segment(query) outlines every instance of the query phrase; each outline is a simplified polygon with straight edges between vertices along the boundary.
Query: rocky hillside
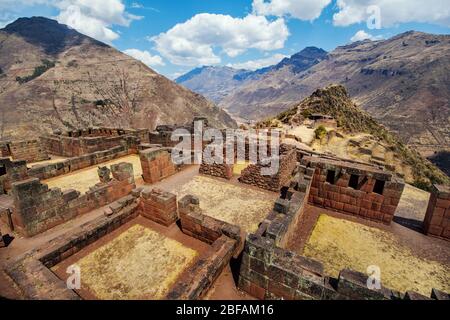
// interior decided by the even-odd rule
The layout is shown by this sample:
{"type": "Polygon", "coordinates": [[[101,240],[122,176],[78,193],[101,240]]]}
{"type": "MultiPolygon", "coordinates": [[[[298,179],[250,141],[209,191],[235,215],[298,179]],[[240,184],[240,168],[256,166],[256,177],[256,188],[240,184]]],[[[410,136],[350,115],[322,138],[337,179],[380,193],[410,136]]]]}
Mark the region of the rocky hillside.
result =
{"type": "MultiPolygon", "coordinates": [[[[326,58],[327,52],[321,49],[314,47],[308,47],[289,58],[285,58],[278,64],[252,71],[248,70],[239,70],[228,67],[216,66],[210,66],[197,68],[178,78],[174,81],[192,90],[203,95],[216,103],[219,103],[235,91],[239,91],[241,87],[249,83],[255,82],[263,78],[264,75],[282,69],[287,69],[296,74],[306,70],[326,58]]],[[[230,110],[234,110],[232,107],[230,110]]]]}
{"type": "MultiPolygon", "coordinates": [[[[320,143],[338,143],[346,137],[351,137],[347,140],[348,144],[345,148],[345,156],[357,155],[368,155],[367,159],[379,164],[383,164],[404,175],[408,182],[425,189],[429,188],[431,183],[450,184],[450,178],[441,171],[430,162],[422,157],[418,152],[402,143],[398,136],[381,125],[351,100],[345,88],[341,85],[332,85],[323,89],[318,89],[311,95],[274,118],[282,123],[290,125],[301,125],[312,113],[319,113],[331,116],[338,121],[338,130],[329,132],[327,137],[320,143]],[[333,140],[337,135],[340,139],[333,140]]],[[[258,124],[262,126],[268,126],[273,123],[273,118],[258,124]]]]}
{"type": "Polygon", "coordinates": [[[261,119],[267,116],[274,115],[286,109],[292,104],[308,96],[318,88],[334,83],[343,84],[358,104],[380,122],[401,136],[405,142],[425,155],[430,155],[437,151],[450,149],[450,67],[450,35],[435,35],[418,32],[408,32],[384,41],[363,41],[340,47],[328,54],[327,58],[303,72],[295,73],[285,67],[268,73],[259,80],[249,82],[226,97],[220,105],[233,114],[246,118],[261,119]]]}
{"type": "Polygon", "coordinates": [[[212,124],[221,127],[237,125],[229,116],[200,95],[178,85],[155,72],[142,63],[105,44],[81,34],[76,31],[47,18],[34,17],[32,18],[21,18],[0,30],[0,136],[5,139],[13,137],[35,136],[39,133],[56,129],[71,129],[97,125],[131,127],[151,127],[163,123],[185,123],[191,121],[195,115],[207,116],[212,124]]]}

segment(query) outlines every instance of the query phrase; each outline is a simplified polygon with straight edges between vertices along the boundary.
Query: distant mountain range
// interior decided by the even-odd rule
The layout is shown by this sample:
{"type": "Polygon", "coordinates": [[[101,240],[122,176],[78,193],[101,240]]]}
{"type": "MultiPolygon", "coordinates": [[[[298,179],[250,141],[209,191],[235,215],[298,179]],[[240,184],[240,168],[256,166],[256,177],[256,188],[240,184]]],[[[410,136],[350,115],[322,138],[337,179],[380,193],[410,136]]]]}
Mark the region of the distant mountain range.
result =
{"type": "Polygon", "coordinates": [[[235,122],[228,114],[200,95],[185,88],[160,75],[139,61],[105,44],[84,35],[51,19],[39,17],[19,19],[0,30],[0,139],[21,138],[57,129],[74,129],[90,126],[153,127],[158,124],[183,124],[191,121],[195,115],[207,116],[211,124],[221,127],[236,126],[235,122]]]}
{"type": "Polygon", "coordinates": [[[307,69],[325,59],[327,55],[327,51],[313,47],[308,47],[289,58],[285,58],[278,64],[256,70],[235,69],[230,67],[222,66],[205,66],[191,70],[191,71],[175,79],[175,82],[184,86],[189,89],[201,94],[217,104],[244,85],[253,82],[260,80],[266,74],[287,67],[291,68],[292,72],[299,73],[307,69]]]}
{"type": "MultiPolygon", "coordinates": [[[[366,40],[339,47],[327,54],[318,48],[308,48],[274,66],[270,67],[258,77],[239,83],[228,89],[221,99],[214,99],[218,104],[237,119],[246,119],[261,120],[287,109],[319,88],[332,84],[343,84],[357,103],[381,123],[400,135],[404,141],[426,156],[431,156],[435,153],[450,149],[450,35],[436,35],[410,31],[382,41],[374,41],[366,40]]],[[[209,80],[203,80],[202,72],[194,76],[196,87],[192,89],[209,97],[215,88],[206,84],[209,80]]],[[[221,83],[221,78],[214,78],[215,83],[221,83]]],[[[188,87],[188,82],[178,82],[188,87]]]]}

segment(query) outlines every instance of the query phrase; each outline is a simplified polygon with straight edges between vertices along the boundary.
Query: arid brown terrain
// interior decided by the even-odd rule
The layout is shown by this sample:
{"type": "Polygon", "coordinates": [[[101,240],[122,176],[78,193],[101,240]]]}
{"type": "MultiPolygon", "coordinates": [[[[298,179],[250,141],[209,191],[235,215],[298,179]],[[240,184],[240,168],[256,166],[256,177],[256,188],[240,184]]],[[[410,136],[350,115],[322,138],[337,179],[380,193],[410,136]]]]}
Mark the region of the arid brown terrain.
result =
{"type": "Polygon", "coordinates": [[[445,174],[429,161],[425,159],[414,149],[404,144],[399,137],[384,126],[379,124],[369,113],[365,112],[351,99],[344,86],[338,85],[331,85],[323,89],[318,89],[310,96],[295,104],[288,110],[279,114],[274,118],[260,122],[257,126],[262,127],[279,126],[283,124],[294,129],[289,130],[293,136],[300,137],[301,142],[305,142],[316,151],[332,153],[336,156],[369,162],[389,167],[393,171],[402,175],[407,182],[426,189],[431,187],[431,183],[441,183],[448,184],[450,180],[445,174]],[[314,139],[307,142],[304,134],[295,129],[296,125],[307,129],[304,123],[314,114],[326,115],[331,117],[335,120],[337,127],[327,129],[320,138],[316,130],[314,139]]]}
{"type": "Polygon", "coordinates": [[[57,129],[74,129],[97,125],[153,128],[158,124],[181,124],[191,121],[195,115],[207,116],[212,124],[220,127],[234,126],[235,122],[225,113],[201,96],[182,87],[155,72],[144,64],[105,44],[83,35],[50,19],[34,17],[35,18],[21,18],[0,30],[0,116],[1,124],[0,131],[2,138],[22,137],[57,129]]]}

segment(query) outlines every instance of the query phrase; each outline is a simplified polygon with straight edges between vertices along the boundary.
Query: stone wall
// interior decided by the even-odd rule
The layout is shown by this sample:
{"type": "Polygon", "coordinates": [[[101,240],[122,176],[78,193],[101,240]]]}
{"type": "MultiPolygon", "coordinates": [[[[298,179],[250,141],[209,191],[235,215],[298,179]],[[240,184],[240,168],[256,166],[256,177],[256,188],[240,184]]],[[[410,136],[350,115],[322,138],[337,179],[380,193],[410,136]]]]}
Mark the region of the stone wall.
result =
{"type": "Polygon", "coordinates": [[[141,215],[147,218],[165,226],[170,226],[178,220],[178,214],[176,196],[173,194],[157,189],[152,189],[148,188],[143,190],[141,194],[140,209],[141,215]]]}
{"type": "MultiPolygon", "coordinates": [[[[274,209],[267,217],[256,232],[247,236],[241,262],[238,287],[259,299],[315,300],[377,300],[394,299],[425,300],[429,298],[414,292],[401,293],[384,287],[380,289],[369,289],[367,285],[368,275],[347,269],[341,270],[338,279],[325,275],[322,263],[318,261],[299,255],[284,248],[285,244],[291,235],[297,219],[303,215],[303,205],[307,200],[310,187],[314,172],[311,168],[301,167],[298,174],[292,179],[288,189],[283,189],[280,198],[276,201],[274,209]]],[[[449,300],[449,295],[433,288],[431,298],[441,300],[449,300]]]]}
{"type": "Polygon", "coordinates": [[[121,209],[108,216],[101,216],[86,224],[74,228],[69,232],[58,237],[36,249],[26,253],[8,262],[4,270],[8,276],[12,279],[26,299],[63,300],[81,300],[76,292],[68,289],[66,283],[57,277],[50,269],[50,268],[106,235],[137,216],[138,200],[134,197],[127,196],[113,203],[112,205],[121,209]]]}
{"type": "Polygon", "coordinates": [[[165,147],[172,147],[179,143],[177,142],[179,141],[172,141],[171,138],[173,131],[172,131],[168,129],[167,130],[163,130],[149,133],[149,143],[154,144],[159,144],[165,147]]]}
{"type": "Polygon", "coordinates": [[[48,153],[46,151],[44,147],[39,140],[26,140],[22,141],[0,142],[0,149],[2,153],[1,157],[10,157],[15,160],[24,160],[28,162],[35,162],[47,160],[49,159],[48,153]]]}
{"type": "Polygon", "coordinates": [[[122,163],[111,167],[111,170],[114,178],[107,183],[99,183],[91,188],[88,192],[80,196],[79,192],[72,190],[66,190],[62,191],[58,188],[49,189],[47,185],[41,183],[38,178],[33,178],[13,183],[12,186],[12,196],[14,200],[14,210],[12,215],[12,219],[15,230],[25,236],[30,237],[42,232],[73,218],[77,216],[91,211],[114,201],[130,193],[135,186],[134,181],[132,164],[122,163]]]}
{"type": "Polygon", "coordinates": [[[427,235],[435,236],[440,237],[447,240],[450,240],[450,187],[442,185],[434,185],[431,194],[423,225],[424,230],[427,235]]]}
{"type": "Polygon", "coordinates": [[[227,179],[231,179],[233,175],[233,165],[223,164],[210,164],[202,163],[199,169],[199,173],[203,174],[217,177],[227,179]]]}
{"type": "MultiPolygon", "coordinates": [[[[9,261],[5,266],[5,272],[14,282],[21,291],[26,299],[67,300],[79,300],[80,298],[75,291],[67,289],[66,283],[59,278],[49,269],[131,220],[143,213],[141,205],[146,196],[145,190],[135,189],[130,194],[111,204],[105,211],[105,215],[99,217],[88,223],[78,227],[30,252],[9,261]]],[[[236,249],[238,241],[225,235],[221,234],[206,251],[202,252],[194,264],[177,281],[167,294],[166,299],[177,300],[194,300],[201,299],[208,291],[214,282],[229,263],[236,249]]]]}
{"type": "Polygon", "coordinates": [[[170,152],[171,148],[150,148],[152,149],[141,150],[139,153],[142,169],[143,175],[142,173],[143,180],[147,183],[154,183],[160,181],[165,178],[172,175],[176,173],[176,168],[172,161],[170,152]]]}
{"type": "MultiPolygon", "coordinates": [[[[276,246],[273,239],[252,234],[247,237],[242,258],[239,281],[239,287],[258,299],[314,300],[396,300],[400,299],[411,300],[427,300],[431,299],[415,292],[401,293],[382,286],[381,289],[369,289],[367,285],[368,275],[348,269],[341,270],[337,279],[328,276],[324,273],[322,263],[276,246]]],[[[449,295],[433,288],[431,298],[439,300],[449,300],[449,295]]]]}
{"type": "Polygon", "coordinates": [[[276,192],[280,191],[281,187],[288,185],[297,163],[297,154],[295,148],[285,145],[280,146],[279,165],[279,169],[277,173],[273,175],[262,175],[261,171],[263,167],[268,166],[259,162],[256,164],[251,164],[242,170],[239,180],[240,182],[256,186],[265,189],[276,192]]]}
{"type": "Polygon", "coordinates": [[[279,198],[275,201],[273,209],[266,218],[261,225],[261,227],[267,237],[273,240],[276,245],[284,248],[294,234],[297,224],[303,213],[308,197],[311,185],[311,172],[305,169],[300,168],[299,172],[293,177],[289,186],[282,189],[279,198]]]}
{"type": "MultiPolygon", "coordinates": [[[[243,243],[242,236],[243,234],[239,227],[213,218],[204,214],[200,208],[199,201],[197,197],[191,195],[187,195],[178,201],[178,208],[182,231],[186,234],[207,243],[212,244],[223,235],[236,240],[236,248],[242,248],[241,244],[243,243]]],[[[240,250],[236,250],[236,252],[240,252],[240,250]]]]}
{"type": "Polygon", "coordinates": [[[217,240],[213,242],[209,250],[201,255],[197,261],[185,276],[185,278],[179,280],[166,296],[166,299],[171,300],[197,300],[203,298],[227,265],[228,265],[236,247],[236,240],[230,238],[222,234],[217,240]]]}
{"type": "Polygon", "coordinates": [[[11,160],[8,157],[4,158],[0,158],[0,194],[8,193],[11,189],[11,186],[13,182],[24,180],[29,178],[27,166],[25,160],[11,160]]]}
{"type": "Polygon", "coordinates": [[[31,177],[35,177],[44,180],[62,175],[85,168],[99,164],[135,153],[134,150],[130,150],[121,145],[110,149],[67,159],[56,163],[43,164],[33,165],[28,171],[28,175],[31,177]]]}
{"type": "Polygon", "coordinates": [[[307,167],[314,169],[314,174],[309,198],[309,202],[315,205],[331,209],[363,218],[389,224],[392,220],[404,188],[404,184],[403,180],[396,177],[391,173],[366,165],[344,162],[346,161],[328,159],[313,157],[303,157],[302,164],[307,167]]]}
{"type": "MultiPolygon", "coordinates": [[[[110,129],[105,128],[103,129],[89,129],[62,133],[58,132],[50,135],[42,136],[41,140],[48,153],[60,156],[69,157],[75,157],[84,155],[113,148],[113,147],[122,146],[128,149],[133,149],[137,153],[141,137],[147,137],[146,131],[138,130],[110,129]]],[[[148,142],[147,138],[142,142],[148,142]]]]}

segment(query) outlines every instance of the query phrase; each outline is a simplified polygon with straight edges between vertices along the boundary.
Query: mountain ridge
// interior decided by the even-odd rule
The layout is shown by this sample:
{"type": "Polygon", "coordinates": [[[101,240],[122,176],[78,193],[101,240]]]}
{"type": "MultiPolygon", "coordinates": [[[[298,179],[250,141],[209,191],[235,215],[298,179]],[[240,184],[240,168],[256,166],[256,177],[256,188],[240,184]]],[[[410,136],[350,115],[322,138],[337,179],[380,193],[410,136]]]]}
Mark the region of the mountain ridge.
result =
{"type": "Polygon", "coordinates": [[[275,65],[265,67],[255,70],[236,69],[226,66],[205,66],[194,69],[176,79],[176,82],[188,88],[205,96],[216,103],[220,103],[228,95],[242,86],[249,82],[260,80],[273,71],[279,70],[283,68],[289,68],[295,73],[299,73],[324,60],[327,54],[325,50],[315,47],[307,47],[289,58],[285,58],[275,65]]]}
{"type": "Polygon", "coordinates": [[[372,41],[366,40],[338,47],[329,53],[326,59],[304,71],[296,74],[285,69],[273,71],[257,81],[248,82],[225,97],[218,105],[237,118],[258,120],[278,114],[300,100],[308,96],[318,88],[334,83],[344,85],[354,99],[366,111],[378,121],[400,136],[406,144],[417,149],[426,157],[432,157],[435,153],[450,150],[450,77],[450,35],[436,35],[413,31],[409,31],[386,40],[372,41]]]}
{"type": "Polygon", "coordinates": [[[137,60],[107,45],[47,18],[34,17],[20,19],[0,30],[0,67],[2,71],[0,82],[0,134],[3,139],[36,135],[58,129],[66,130],[98,125],[111,126],[153,128],[158,124],[183,124],[189,122],[197,115],[206,116],[212,125],[222,127],[237,126],[233,119],[226,113],[200,95],[174,83],[137,60]],[[38,30],[53,30],[54,35],[41,35],[38,30]]]}

